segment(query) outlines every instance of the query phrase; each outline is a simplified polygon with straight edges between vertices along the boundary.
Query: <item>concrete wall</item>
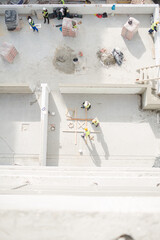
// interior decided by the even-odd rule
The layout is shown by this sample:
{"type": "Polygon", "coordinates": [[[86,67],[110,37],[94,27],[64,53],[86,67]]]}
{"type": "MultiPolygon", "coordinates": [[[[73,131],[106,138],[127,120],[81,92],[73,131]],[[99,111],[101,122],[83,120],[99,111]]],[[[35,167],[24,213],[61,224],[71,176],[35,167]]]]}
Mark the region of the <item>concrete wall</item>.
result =
{"type": "MultiPolygon", "coordinates": [[[[136,5],[120,4],[116,5],[116,9],[114,11],[111,9],[112,5],[110,4],[94,4],[90,5],[80,4],[81,5],[75,4],[68,4],[63,5],[69,7],[70,11],[75,13],[88,14],[103,13],[103,12],[119,14],[153,14],[155,9],[158,5],[153,4],[140,5],[142,4],[136,5]]],[[[36,5],[32,4],[34,5],[16,5],[18,6],[12,5],[1,5],[0,8],[0,14],[4,14],[5,10],[8,9],[15,9],[17,10],[19,14],[30,14],[35,10],[42,10],[44,6],[45,5],[36,5]]],[[[46,3],[45,8],[46,6],[50,13],[51,11],[52,13],[53,8],[63,6],[61,5],[51,4],[47,5],[46,3]]]]}
{"type": "Polygon", "coordinates": [[[60,92],[66,94],[73,94],[77,93],[80,94],[80,93],[84,94],[88,93],[89,94],[141,94],[145,91],[147,86],[146,85],[130,84],[108,84],[90,85],[64,85],[60,84],[60,92]]]}
{"type": "Polygon", "coordinates": [[[47,84],[41,84],[42,90],[41,107],[41,141],[40,158],[40,165],[41,165],[45,166],[46,164],[47,145],[48,126],[48,103],[49,93],[50,91],[47,84]]]}
{"type": "Polygon", "coordinates": [[[136,197],[104,197],[57,196],[11,195],[0,195],[0,218],[1,230],[0,235],[2,240],[23,240],[54,240],[52,239],[60,240],[86,240],[90,239],[95,240],[114,240],[122,234],[129,234],[136,240],[158,240],[160,233],[160,203],[160,197],[136,197]]]}
{"type": "Polygon", "coordinates": [[[27,93],[32,93],[32,90],[29,85],[25,84],[2,84],[1,82],[0,87],[0,94],[13,93],[22,93],[20,94],[27,93]]]}

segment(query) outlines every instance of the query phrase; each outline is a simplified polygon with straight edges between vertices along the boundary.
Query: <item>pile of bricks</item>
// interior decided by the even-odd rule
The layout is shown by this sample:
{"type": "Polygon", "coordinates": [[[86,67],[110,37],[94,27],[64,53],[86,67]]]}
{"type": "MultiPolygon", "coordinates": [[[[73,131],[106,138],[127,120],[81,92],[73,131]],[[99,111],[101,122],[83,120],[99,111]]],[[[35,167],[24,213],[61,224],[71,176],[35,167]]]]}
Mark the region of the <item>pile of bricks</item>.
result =
{"type": "Polygon", "coordinates": [[[140,24],[139,21],[132,17],[129,18],[129,19],[124,25],[122,29],[121,34],[125,39],[131,40],[138,30],[139,24],[140,24]],[[132,24],[129,24],[129,20],[131,23],[132,24]]]}
{"type": "Polygon", "coordinates": [[[77,28],[73,28],[73,21],[77,26],[77,21],[75,20],[73,20],[69,18],[63,18],[62,27],[62,32],[63,36],[76,37],[77,35],[77,30],[78,30],[77,28]]]}
{"type": "Polygon", "coordinates": [[[6,42],[4,42],[0,48],[0,54],[7,62],[12,63],[15,57],[18,53],[18,52],[15,47],[11,44],[6,42]]]}

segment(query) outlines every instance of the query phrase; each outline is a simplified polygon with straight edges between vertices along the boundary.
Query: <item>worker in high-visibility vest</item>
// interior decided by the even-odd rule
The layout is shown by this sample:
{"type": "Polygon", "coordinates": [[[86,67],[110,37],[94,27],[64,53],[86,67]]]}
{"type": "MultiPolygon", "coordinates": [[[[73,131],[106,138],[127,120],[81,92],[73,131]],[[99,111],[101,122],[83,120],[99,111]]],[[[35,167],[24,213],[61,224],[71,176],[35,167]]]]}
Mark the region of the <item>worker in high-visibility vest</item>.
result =
{"type": "Polygon", "coordinates": [[[42,12],[44,19],[44,23],[46,23],[46,18],[48,21],[48,25],[49,23],[49,17],[48,10],[44,7],[42,12]]]}
{"type": "Polygon", "coordinates": [[[89,132],[88,128],[83,129],[85,130],[83,134],[83,135],[80,136],[84,138],[87,137],[85,138],[89,137],[90,139],[90,130],[89,132]]]}
{"type": "Polygon", "coordinates": [[[92,124],[94,124],[97,128],[99,125],[99,120],[96,118],[92,120],[92,124]]]}
{"type": "Polygon", "coordinates": [[[85,101],[84,103],[83,101],[81,108],[83,108],[87,109],[87,112],[91,107],[91,103],[87,101],[85,101]]]}
{"type": "Polygon", "coordinates": [[[63,0],[61,0],[61,4],[65,4],[65,1],[63,0]]]}
{"type": "Polygon", "coordinates": [[[148,32],[150,33],[148,34],[152,34],[155,30],[157,33],[157,29],[159,22],[159,21],[155,22],[151,25],[151,27],[148,32]]]}
{"type": "Polygon", "coordinates": [[[38,31],[37,27],[36,27],[34,22],[32,18],[29,16],[28,19],[29,24],[32,28],[34,32],[36,29],[37,33],[38,31]]]}

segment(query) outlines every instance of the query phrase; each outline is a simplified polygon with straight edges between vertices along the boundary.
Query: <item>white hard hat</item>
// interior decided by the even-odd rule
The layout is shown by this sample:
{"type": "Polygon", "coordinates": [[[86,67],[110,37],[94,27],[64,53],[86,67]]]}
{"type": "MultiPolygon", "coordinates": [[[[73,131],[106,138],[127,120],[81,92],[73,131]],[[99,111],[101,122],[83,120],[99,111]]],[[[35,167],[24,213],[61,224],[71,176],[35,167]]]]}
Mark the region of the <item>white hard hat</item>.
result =
{"type": "Polygon", "coordinates": [[[89,103],[88,101],[85,101],[84,106],[87,107],[89,103]]]}
{"type": "Polygon", "coordinates": [[[30,22],[33,20],[29,19],[29,23],[30,22]]]}
{"type": "Polygon", "coordinates": [[[46,10],[45,6],[44,8],[43,6],[43,10],[46,10]]]}

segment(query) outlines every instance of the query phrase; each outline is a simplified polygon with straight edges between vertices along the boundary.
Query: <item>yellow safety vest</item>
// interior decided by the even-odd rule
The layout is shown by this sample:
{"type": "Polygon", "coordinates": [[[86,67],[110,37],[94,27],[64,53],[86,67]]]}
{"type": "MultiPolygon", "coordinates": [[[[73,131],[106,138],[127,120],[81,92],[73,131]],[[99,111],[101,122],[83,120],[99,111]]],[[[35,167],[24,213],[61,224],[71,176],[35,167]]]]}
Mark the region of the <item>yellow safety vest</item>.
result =
{"type": "Polygon", "coordinates": [[[85,132],[87,138],[90,134],[90,131],[89,130],[85,132]]]}
{"type": "Polygon", "coordinates": [[[155,28],[154,30],[155,26],[157,29],[157,24],[155,23],[154,22],[151,26],[151,28],[154,32],[155,28]]]}

